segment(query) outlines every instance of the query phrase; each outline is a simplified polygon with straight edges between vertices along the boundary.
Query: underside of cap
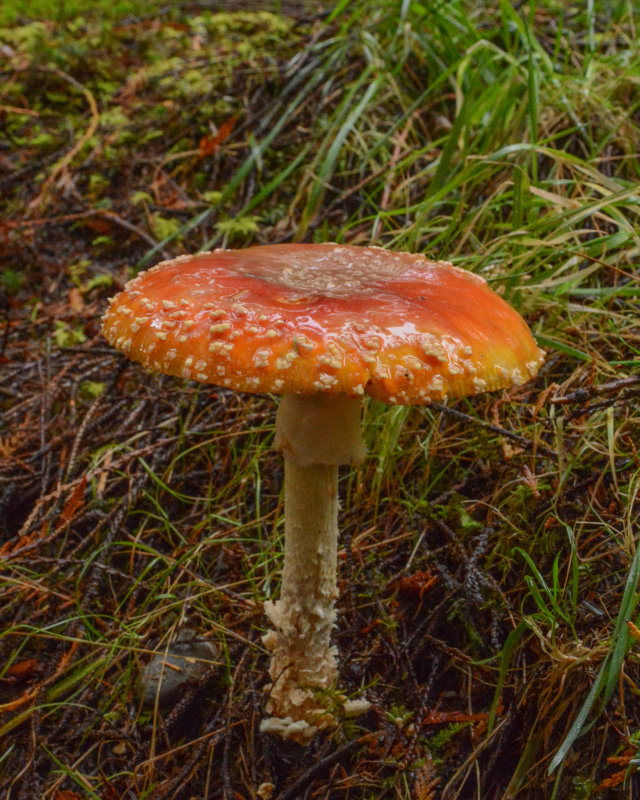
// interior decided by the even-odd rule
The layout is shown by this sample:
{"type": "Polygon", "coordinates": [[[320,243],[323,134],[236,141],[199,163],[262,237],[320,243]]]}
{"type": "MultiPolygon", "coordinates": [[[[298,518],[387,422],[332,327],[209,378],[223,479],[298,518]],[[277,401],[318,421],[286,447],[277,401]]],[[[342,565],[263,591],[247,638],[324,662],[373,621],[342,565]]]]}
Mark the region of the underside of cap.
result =
{"type": "Polygon", "coordinates": [[[388,403],[426,403],[524,383],[536,374],[543,357],[522,317],[478,277],[444,262],[433,262],[420,255],[389,252],[379,248],[327,245],[271,245],[185,256],[161,264],[135,277],[116,298],[103,318],[103,332],[110,343],[147,367],[164,373],[248,392],[359,397],[368,395],[388,403]]]}

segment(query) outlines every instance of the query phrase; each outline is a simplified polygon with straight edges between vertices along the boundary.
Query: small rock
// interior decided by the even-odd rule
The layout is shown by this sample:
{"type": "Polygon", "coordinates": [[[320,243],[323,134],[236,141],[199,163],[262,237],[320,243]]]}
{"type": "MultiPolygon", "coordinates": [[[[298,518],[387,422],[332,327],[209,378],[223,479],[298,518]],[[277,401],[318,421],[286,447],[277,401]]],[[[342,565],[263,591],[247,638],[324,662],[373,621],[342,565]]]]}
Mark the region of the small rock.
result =
{"type": "Polygon", "coordinates": [[[179,699],[177,695],[187,682],[194,682],[205,676],[213,666],[210,662],[215,661],[219,655],[219,647],[214,643],[201,638],[190,628],[182,628],[175,639],[168,647],[157,653],[143,670],[140,677],[140,694],[144,706],[154,706],[157,697],[159,705],[166,705],[179,699]]]}

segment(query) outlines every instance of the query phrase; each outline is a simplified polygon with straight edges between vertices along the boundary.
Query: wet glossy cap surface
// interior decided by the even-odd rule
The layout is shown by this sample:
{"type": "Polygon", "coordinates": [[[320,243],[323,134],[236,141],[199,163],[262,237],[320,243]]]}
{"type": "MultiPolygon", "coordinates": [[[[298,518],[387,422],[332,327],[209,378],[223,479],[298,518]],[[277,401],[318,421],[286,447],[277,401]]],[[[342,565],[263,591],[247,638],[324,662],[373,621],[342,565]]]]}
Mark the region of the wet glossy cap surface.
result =
{"type": "Polygon", "coordinates": [[[523,319],[478,277],[444,262],[431,262],[423,256],[380,249],[329,244],[307,245],[284,244],[204,253],[164,262],[133,279],[113,301],[103,320],[103,332],[109,342],[133,359],[159,372],[251,392],[370,396],[389,403],[425,403],[523,383],[536,374],[543,357],[523,319]]]}

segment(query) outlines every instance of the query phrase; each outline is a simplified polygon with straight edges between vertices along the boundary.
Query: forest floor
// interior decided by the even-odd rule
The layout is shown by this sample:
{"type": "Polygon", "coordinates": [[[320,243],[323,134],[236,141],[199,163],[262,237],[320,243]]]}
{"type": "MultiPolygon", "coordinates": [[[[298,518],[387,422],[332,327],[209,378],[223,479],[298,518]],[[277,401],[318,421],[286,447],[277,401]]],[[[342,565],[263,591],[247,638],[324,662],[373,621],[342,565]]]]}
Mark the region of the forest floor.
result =
{"type": "Polygon", "coordinates": [[[86,14],[81,4],[15,1],[0,9],[0,794],[6,800],[154,798],[252,800],[308,798],[588,800],[640,797],[640,636],[638,613],[640,482],[640,50],[633,4],[619,3],[350,3],[94,3],[86,14]],[[548,357],[537,378],[524,386],[447,405],[407,408],[366,403],[363,422],[368,455],[362,468],[341,472],[340,612],[336,634],[343,690],[368,696],[372,710],[301,747],[260,733],[267,665],[263,600],[278,595],[282,532],[281,459],[272,449],[275,400],[151,374],[108,347],[99,330],[106,303],[138,270],[163,258],[204,249],[290,241],[333,241],[423,252],[480,274],[524,315],[548,357]],[[187,628],[213,646],[204,671],[169,705],[142,703],[140,673],[187,628]]]}

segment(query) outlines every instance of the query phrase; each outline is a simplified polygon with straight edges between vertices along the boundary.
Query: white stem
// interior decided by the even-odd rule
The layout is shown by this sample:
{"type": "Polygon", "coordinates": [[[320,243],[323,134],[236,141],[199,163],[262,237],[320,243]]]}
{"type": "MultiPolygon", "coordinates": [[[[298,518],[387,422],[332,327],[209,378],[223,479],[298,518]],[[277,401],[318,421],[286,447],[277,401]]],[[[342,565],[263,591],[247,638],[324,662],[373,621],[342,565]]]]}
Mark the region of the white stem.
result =
{"type": "Polygon", "coordinates": [[[276,423],[276,444],[285,453],[285,554],[281,595],[279,601],[265,603],[265,610],[275,628],[264,637],[265,644],[272,652],[270,674],[272,682],[267,709],[274,717],[262,723],[262,730],[276,731],[287,737],[308,741],[316,730],[331,723],[331,715],[327,712],[328,698],[319,696],[318,691],[330,689],[337,677],[336,652],[329,642],[336,618],[335,601],[337,597],[338,485],[338,463],[360,460],[364,452],[360,439],[360,401],[345,398],[287,396],[282,400],[276,423]],[[335,440],[332,445],[327,448],[327,440],[335,440]]]}

